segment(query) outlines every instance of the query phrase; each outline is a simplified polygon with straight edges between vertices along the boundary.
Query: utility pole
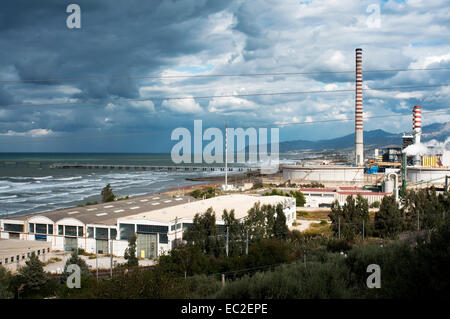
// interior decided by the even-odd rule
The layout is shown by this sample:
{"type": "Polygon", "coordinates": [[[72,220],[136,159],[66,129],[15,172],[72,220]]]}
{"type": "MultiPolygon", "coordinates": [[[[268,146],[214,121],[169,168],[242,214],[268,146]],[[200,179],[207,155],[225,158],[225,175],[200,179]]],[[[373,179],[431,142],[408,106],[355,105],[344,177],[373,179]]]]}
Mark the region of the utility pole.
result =
{"type": "Polygon", "coordinates": [[[111,246],[110,261],[110,275],[112,279],[113,276],[113,239],[111,239],[111,246]]]}
{"type": "Polygon", "coordinates": [[[225,127],[225,187],[226,191],[228,189],[227,184],[228,166],[228,161],[227,156],[228,158],[227,141],[227,124],[225,127]]]}
{"type": "Polygon", "coordinates": [[[245,249],[246,255],[248,255],[248,246],[249,242],[248,235],[248,228],[246,231],[246,251],[245,249]]]}
{"type": "Polygon", "coordinates": [[[362,238],[364,242],[365,232],[365,222],[363,219],[362,224],[363,227],[362,232],[362,238]]]}
{"type": "Polygon", "coordinates": [[[340,237],[340,217],[338,217],[338,237],[340,240],[341,235],[340,237]]]}
{"type": "Polygon", "coordinates": [[[226,286],[225,285],[225,274],[221,274],[222,287],[226,286]]]}
{"type": "Polygon", "coordinates": [[[228,258],[229,254],[229,228],[227,225],[226,232],[226,255],[228,258]]]}
{"type": "Polygon", "coordinates": [[[97,238],[96,240],[96,278],[98,282],[98,253],[97,238]]]}
{"type": "Polygon", "coordinates": [[[417,228],[418,232],[420,229],[420,214],[419,216],[420,212],[418,210],[417,215],[417,228]]]}

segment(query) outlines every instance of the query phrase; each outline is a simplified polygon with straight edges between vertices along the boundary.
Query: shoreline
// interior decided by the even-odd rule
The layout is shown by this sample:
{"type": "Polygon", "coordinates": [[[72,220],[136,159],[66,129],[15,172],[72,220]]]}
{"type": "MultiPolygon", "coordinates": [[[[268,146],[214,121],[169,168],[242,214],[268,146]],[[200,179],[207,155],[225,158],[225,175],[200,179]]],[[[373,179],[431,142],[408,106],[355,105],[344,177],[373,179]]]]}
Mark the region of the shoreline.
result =
{"type": "MultiPolygon", "coordinates": [[[[187,177],[183,180],[199,183],[194,183],[181,187],[171,187],[163,189],[159,191],[150,192],[143,194],[141,193],[137,195],[133,194],[125,195],[131,198],[139,198],[153,195],[158,194],[162,194],[170,196],[185,195],[197,189],[208,187],[220,187],[224,182],[224,174],[222,175],[213,176],[193,177],[187,177]]],[[[240,183],[246,180],[251,180],[258,175],[253,172],[241,172],[228,175],[228,179],[229,183],[240,183]]],[[[66,209],[75,208],[79,206],[77,205],[73,206],[61,207],[56,209],[50,210],[43,210],[39,212],[25,213],[5,214],[1,214],[0,218],[5,218],[23,216],[32,216],[51,211],[56,211],[66,209]]],[[[103,203],[99,202],[97,205],[101,205],[103,203]]]]}

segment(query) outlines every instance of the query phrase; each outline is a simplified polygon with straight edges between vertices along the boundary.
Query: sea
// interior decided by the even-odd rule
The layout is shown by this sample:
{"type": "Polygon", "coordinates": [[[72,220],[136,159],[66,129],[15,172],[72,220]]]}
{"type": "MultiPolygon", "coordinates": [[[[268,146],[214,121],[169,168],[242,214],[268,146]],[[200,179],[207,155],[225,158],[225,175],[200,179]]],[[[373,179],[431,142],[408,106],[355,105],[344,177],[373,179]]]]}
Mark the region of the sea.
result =
{"type": "MultiPolygon", "coordinates": [[[[0,218],[6,218],[16,215],[23,215],[71,207],[88,202],[101,201],[101,189],[109,183],[116,197],[130,196],[131,197],[162,192],[170,189],[195,185],[206,182],[185,180],[189,177],[201,177],[217,175],[223,175],[224,171],[162,171],[103,169],[83,169],[79,168],[69,169],[53,168],[47,163],[72,164],[161,166],[174,165],[169,154],[127,154],[85,153],[0,153],[0,218]]],[[[287,158],[284,162],[290,162],[287,158]]]]}

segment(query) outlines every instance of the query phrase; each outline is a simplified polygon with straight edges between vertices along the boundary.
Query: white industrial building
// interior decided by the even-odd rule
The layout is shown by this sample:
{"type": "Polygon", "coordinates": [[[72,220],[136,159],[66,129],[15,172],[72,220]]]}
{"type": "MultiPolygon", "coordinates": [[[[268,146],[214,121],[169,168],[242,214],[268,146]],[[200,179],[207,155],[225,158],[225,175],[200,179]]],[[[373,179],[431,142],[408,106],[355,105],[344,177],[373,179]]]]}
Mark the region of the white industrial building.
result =
{"type": "Polygon", "coordinates": [[[283,178],[284,180],[288,180],[294,183],[299,182],[335,182],[352,183],[364,181],[364,167],[341,166],[321,165],[311,166],[289,165],[282,166],[283,178]]]}
{"type": "Polygon", "coordinates": [[[137,256],[144,258],[154,258],[168,251],[176,245],[183,236],[183,231],[192,224],[196,213],[204,213],[208,208],[212,207],[216,214],[216,223],[219,227],[225,223],[221,219],[223,211],[234,209],[236,218],[241,219],[247,216],[248,210],[256,203],[271,205],[282,204],[286,215],[287,225],[291,226],[296,216],[295,198],[280,196],[256,196],[237,194],[216,197],[198,201],[188,196],[173,197],[159,194],[157,195],[137,197],[132,199],[102,204],[70,208],[24,216],[12,217],[8,219],[0,219],[0,239],[16,239],[51,243],[52,250],[61,250],[70,251],[78,248],[92,253],[107,254],[112,250],[114,255],[123,256],[128,244],[128,238],[136,233],[137,237],[137,256]]]}
{"type": "Polygon", "coordinates": [[[299,190],[304,194],[306,202],[305,207],[319,207],[330,206],[336,199],[341,206],[344,205],[346,200],[349,195],[355,198],[358,194],[367,200],[369,204],[371,204],[377,201],[380,203],[384,196],[388,195],[392,195],[392,192],[375,192],[358,187],[340,187],[336,188],[304,188],[299,190]]]}

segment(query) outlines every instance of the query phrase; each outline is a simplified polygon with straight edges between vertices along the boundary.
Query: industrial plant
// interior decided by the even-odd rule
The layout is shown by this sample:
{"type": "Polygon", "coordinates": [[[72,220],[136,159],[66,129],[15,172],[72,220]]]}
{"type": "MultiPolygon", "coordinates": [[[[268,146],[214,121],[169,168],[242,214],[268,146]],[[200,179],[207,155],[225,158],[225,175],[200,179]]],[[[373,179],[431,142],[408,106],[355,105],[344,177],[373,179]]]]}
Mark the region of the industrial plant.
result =
{"type": "Polygon", "coordinates": [[[447,189],[450,176],[450,152],[443,147],[439,149],[428,147],[421,142],[422,126],[422,114],[421,107],[417,105],[413,107],[412,114],[413,120],[412,131],[403,134],[402,141],[402,147],[389,147],[383,150],[375,149],[373,156],[364,155],[363,124],[363,82],[362,59],[362,48],[356,48],[355,95],[355,144],[354,151],[355,159],[353,164],[329,163],[319,165],[305,161],[299,165],[285,165],[281,168],[283,181],[293,184],[303,184],[313,182],[319,182],[329,187],[334,187],[343,185],[348,186],[363,187],[370,191],[377,187],[382,192],[387,194],[395,192],[398,198],[398,191],[400,184],[404,187],[426,187],[431,185],[447,189]]]}

